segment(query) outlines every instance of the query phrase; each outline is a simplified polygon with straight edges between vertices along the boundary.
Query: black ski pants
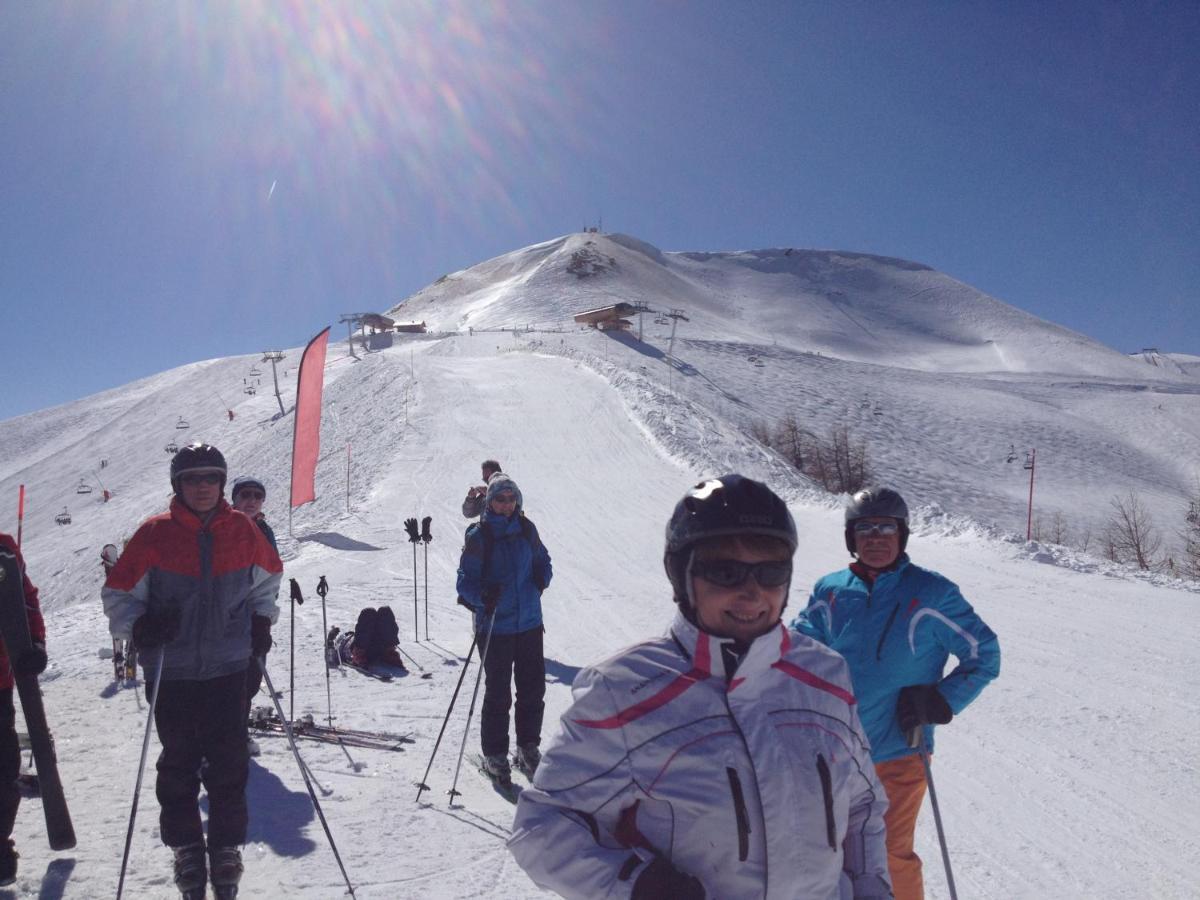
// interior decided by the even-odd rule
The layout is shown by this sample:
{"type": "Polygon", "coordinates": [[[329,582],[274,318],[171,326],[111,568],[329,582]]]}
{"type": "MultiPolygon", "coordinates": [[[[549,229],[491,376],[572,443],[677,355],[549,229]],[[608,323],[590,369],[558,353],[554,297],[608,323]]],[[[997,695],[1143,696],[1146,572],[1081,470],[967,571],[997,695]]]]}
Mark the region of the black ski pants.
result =
{"type": "MultiPolygon", "coordinates": [[[[544,711],[545,669],[543,650],[543,626],[513,634],[493,634],[488,645],[485,666],[485,693],[481,715],[481,749],[485,756],[506,755],[509,748],[509,710],[512,705],[511,684],[515,677],[516,694],[515,717],[516,739],[518,746],[539,744],[544,711]]],[[[480,645],[486,642],[486,632],[480,635],[480,645]]]]}
{"type": "Polygon", "coordinates": [[[17,782],[20,770],[21,756],[15,724],[15,713],[13,701],[13,688],[0,690],[0,841],[7,847],[7,840],[11,835],[20,801],[20,795],[17,782]]]}
{"type": "Polygon", "coordinates": [[[245,685],[244,714],[248,721],[254,699],[260,691],[263,680],[262,670],[256,659],[252,657],[245,671],[245,685]]]}
{"type": "MultiPolygon", "coordinates": [[[[236,846],[245,843],[248,818],[245,792],[248,776],[247,718],[244,712],[246,675],[244,670],[205,681],[163,680],[155,711],[155,724],[162,748],[157,764],[156,794],[160,804],[160,831],[163,842],[172,848],[199,842],[203,836],[198,800],[201,782],[207,791],[209,805],[208,846],[236,846]]],[[[154,689],[148,683],[147,694],[154,689]]]]}

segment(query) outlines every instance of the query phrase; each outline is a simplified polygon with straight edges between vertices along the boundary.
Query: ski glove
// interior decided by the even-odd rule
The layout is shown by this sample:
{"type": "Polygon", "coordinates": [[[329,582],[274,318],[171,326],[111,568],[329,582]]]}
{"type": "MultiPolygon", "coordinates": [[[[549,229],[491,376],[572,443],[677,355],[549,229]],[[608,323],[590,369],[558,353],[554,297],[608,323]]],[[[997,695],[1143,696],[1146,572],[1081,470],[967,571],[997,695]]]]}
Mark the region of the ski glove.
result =
{"type": "Polygon", "coordinates": [[[417,543],[421,540],[418,531],[418,524],[416,518],[409,518],[404,521],[404,526],[407,533],[409,541],[413,543],[417,543]]]}
{"type": "Polygon", "coordinates": [[[432,536],[430,531],[431,517],[427,516],[422,519],[421,541],[428,543],[432,541],[432,536]]]}
{"type": "Polygon", "coordinates": [[[630,900],[658,900],[669,897],[673,900],[704,900],[706,892],[701,882],[696,878],[680,871],[664,858],[658,856],[645,868],[635,881],[630,900]]]}
{"type": "Polygon", "coordinates": [[[252,654],[256,657],[264,657],[269,651],[273,644],[271,633],[271,623],[269,618],[255,614],[251,620],[251,642],[252,654]]]}
{"type": "Polygon", "coordinates": [[[180,625],[180,615],[177,608],[154,613],[148,611],[136,620],[132,629],[133,642],[140,648],[147,649],[170,643],[177,636],[180,625]]]}
{"type": "Polygon", "coordinates": [[[14,675],[21,676],[38,675],[44,671],[48,663],[48,659],[44,644],[34,643],[25,652],[20,655],[13,666],[14,675]]]}
{"type": "Polygon", "coordinates": [[[500,584],[492,583],[485,586],[482,592],[483,609],[486,614],[490,616],[497,608],[502,591],[502,587],[500,584]]]}
{"type": "Polygon", "coordinates": [[[952,720],[953,714],[948,703],[935,685],[913,685],[901,689],[897,703],[897,718],[902,732],[907,733],[919,726],[930,724],[947,724],[952,720]]]}
{"type": "Polygon", "coordinates": [[[290,578],[290,599],[297,604],[302,605],[304,602],[304,598],[300,586],[295,578],[290,578]]]}

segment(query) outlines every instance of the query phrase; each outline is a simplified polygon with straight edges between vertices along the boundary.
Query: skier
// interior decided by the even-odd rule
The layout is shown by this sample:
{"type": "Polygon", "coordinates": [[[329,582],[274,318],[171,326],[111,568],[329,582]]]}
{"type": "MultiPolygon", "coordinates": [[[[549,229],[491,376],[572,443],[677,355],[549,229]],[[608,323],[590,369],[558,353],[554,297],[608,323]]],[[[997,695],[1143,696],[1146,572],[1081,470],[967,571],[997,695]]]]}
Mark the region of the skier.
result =
{"type": "Polygon", "coordinates": [[[537,884],[567,897],[700,898],[890,898],[882,817],[886,802],[870,762],[845,659],[809,639],[788,631],[783,622],[798,534],[786,504],[765,485],[735,473],[698,483],[677,503],[667,527],[664,564],[678,610],[667,634],[625,650],[576,676],[571,703],[532,783],[520,796],[508,849],[537,884]]]}
{"type": "Polygon", "coordinates": [[[162,678],[154,718],[162,749],[158,760],[156,792],[160,803],[160,832],[163,842],[174,850],[174,881],[185,898],[202,898],[210,876],[216,898],[235,897],[243,866],[239,847],[246,838],[247,722],[244,705],[247,663],[251,654],[261,657],[270,647],[270,626],[279,616],[275,599],[282,573],[281,561],[261,531],[222,498],[228,468],[218,448],[196,442],[179,450],[171,460],[170,478],[175,494],[167,513],[154,516],[140,526],[107,579],[102,595],[113,636],[134,639],[141,649],[147,695],[153,694],[152,682],[162,678]],[[201,780],[209,799],[208,867],[198,801],[201,780]],[[162,672],[157,670],[160,646],[164,649],[162,672]]]}
{"type": "Polygon", "coordinates": [[[913,849],[915,824],[927,786],[921,752],[932,752],[932,725],[950,723],[1000,672],[1000,652],[998,639],[948,578],[914,565],[905,551],[909,535],[907,504],[898,492],[883,486],[858,491],[846,506],[844,540],[854,560],[848,568],[821,578],[814,587],[808,605],[793,623],[798,630],[843,654],[849,663],[877,773],[887,793],[889,805],[886,817],[888,860],[897,900],[920,900],[923,896],[921,861],[913,849]],[[960,663],[949,675],[942,675],[950,652],[960,663]]]}
{"type": "Polygon", "coordinates": [[[486,511],[480,523],[469,527],[458,570],[457,589],[465,604],[475,612],[475,627],[481,647],[485,647],[485,694],[481,712],[481,747],[487,774],[505,784],[510,778],[509,749],[509,710],[512,705],[511,682],[516,680],[515,724],[517,751],[513,761],[530,775],[538,767],[545,692],[545,669],[541,596],[552,578],[551,559],[533,523],[522,515],[522,495],[516,483],[502,472],[490,477],[485,498],[486,511]]]}
{"type": "Polygon", "coordinates": [[[481,465],[481,470],[483,485],[469,487],[467,495],[462,504],[462,513],[465,518],[478,519],[484,511],[487,488],[487,484],[491,477],[502,471],[500,463],[492,459],[487,459],[481,465]]]}
{"type": "Polygon", "coordinates": [[[38,591],[29,578],[17,544],[8,534],[0,533],[0,548],[16,557],[17,565],[23,576],[23,589],[30,632],[34,645],[17,660],[10,660],[2,641],[0,641],[0,886],[15,883],[19,855],[16,851],[11,837],[20,800],[17,781],[20,771],[21,757],[15,723],[15,710],[13,702],[14,675],[40,674],[45,670],[47,663],[45,626],[39,603],[38,591]]]}
{"type": "MultiPolygon", "coordinates": [[[[244,514],[254,522],[263,533],[273,548],[277,551],[277,544],[274,532],[265,519],[262,509],[266,494],[265,486],[261,480],[250,476],[240,476],[233,481],[231,491],[231,501],[234,509],[244,514]]],[[[246,667],[245,713],[248,720],[254,698],[260,690],[263,677],[261,667],[253,658],[246,667]]],[[[251,757],[260,756],[261,749],[253,737],[248,734],[248,751],[251,757]]]]}

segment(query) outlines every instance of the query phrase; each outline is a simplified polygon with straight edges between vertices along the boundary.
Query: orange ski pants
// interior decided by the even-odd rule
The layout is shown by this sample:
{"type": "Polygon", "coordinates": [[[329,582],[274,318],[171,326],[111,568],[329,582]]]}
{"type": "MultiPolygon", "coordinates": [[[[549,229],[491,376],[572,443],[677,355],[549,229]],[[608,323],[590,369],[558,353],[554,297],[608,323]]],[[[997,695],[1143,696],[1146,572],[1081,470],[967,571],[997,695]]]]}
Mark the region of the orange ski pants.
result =
{"type": "Polygon", "coordinates": [[[914,850],[915,825],[926,791],[926,778],[920,755],[914,754],[877,764],[876,771],[887,795],[889,804],[885,817],[888,862],[895,900],[923,900],[922,862],[914,850]]]}

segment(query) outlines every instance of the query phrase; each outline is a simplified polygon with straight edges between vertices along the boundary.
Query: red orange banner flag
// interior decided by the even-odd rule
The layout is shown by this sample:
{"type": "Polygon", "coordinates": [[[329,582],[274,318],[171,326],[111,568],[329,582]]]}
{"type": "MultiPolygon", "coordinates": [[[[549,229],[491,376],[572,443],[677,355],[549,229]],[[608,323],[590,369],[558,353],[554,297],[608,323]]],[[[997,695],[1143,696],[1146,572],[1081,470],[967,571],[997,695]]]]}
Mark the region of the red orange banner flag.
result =
{"type": "Polygon", "coordinates": [[[291,508],[315,500],[315,472],[319,454],[323,379],[330,327],[327,327],[310,341],[303,354],[299,367],[294,430],[291,488],[291,508]]]}

